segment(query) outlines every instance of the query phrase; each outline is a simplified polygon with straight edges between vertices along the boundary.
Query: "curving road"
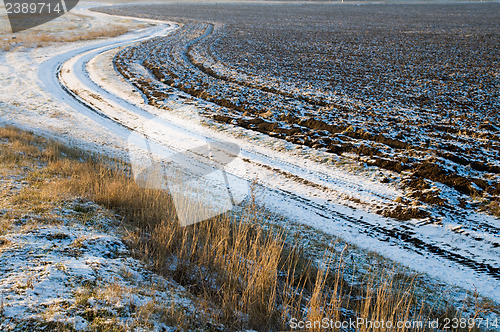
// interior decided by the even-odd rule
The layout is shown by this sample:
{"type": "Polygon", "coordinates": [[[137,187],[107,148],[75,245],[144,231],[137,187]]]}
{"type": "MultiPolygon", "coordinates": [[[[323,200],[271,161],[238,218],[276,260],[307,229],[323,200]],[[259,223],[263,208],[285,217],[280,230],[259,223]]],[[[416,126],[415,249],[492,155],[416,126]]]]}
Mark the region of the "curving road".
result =
{"type": "MultiPolygon", "coordinates": [[[[311,226],[364,248],[372,250],[421,272],[427,273],[446,282],[471,290],[477,289],[479,293],[500,302],[500,236],[500,225],[490,225],[488,230],[481,230],[481,236],[429,223],[403,222],[383,217],[355,204],[343,204],[342,196],[355,194],[374,205],[388,204],[397,194],[395,190],[355,176],[330,169],[312,161],[301,159],[285,152],[277,152],[259,144],[253,144],[247,139],[240,139],[221,131],[197,125],[195,117],[191,122],[127,98],[125,94],[117,93],[112,79],[96,82],[90,72],[90,63],[108,52],[152,38],[160,37],[176,29],[176,24],[160,24],[153,28],[86,46],[53,57],[40,65],[38,73],[39,83],[42,88],[92,121],[96,122],[118,137],[129,143],[132,134],[137,133],[146,139],[148,145],[155,146],[155,154],[171,155],[185,150],[202,141],[228,141],[241,147],[239,162],[229,164],[226,171],[233,183],[244,183],[258,179],[260,190],[257,198],[269,208],[276,210],[293,220],[311,226]]],[[[153,79],[144,68],[138,68],[146,79],[153,79]]],[[[189,157],[202,162],[204,156],[195,153],[189,157]]],[[[186,107],[196,108],[195,104],[186,103],[186,107]]],[[[184,97],[176,101],[188,100],[184,97]]],[[[183,97],[182,92],[176,94],[183,97]]]]}

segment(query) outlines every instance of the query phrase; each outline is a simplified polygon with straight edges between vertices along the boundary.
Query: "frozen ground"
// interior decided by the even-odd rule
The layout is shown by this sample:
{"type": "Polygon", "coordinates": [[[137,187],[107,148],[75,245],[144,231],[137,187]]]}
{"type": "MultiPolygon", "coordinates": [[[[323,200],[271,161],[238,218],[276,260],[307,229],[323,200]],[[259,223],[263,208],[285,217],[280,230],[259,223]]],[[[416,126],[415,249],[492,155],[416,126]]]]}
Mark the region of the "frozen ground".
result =
{"type": "Polygon", "coordinates": [[[171,328],[152,312],[161,308],[166,311],[177,306],[187,311],[192,310],[192,305],[183,288],[173,282],[152,273],[139,261],[134,259],[116,231],[116,222],[113,217],[99,211],[99,207],[89,202],[75,202],[72,206],[55,211],[60,225],[37,225],[37,215],[29,214],[17,221],[17,230],[0,238],[0,291],[2,297],[0,329],[4,331],[31,329],[35,327],[68,325],[77,330],[85,330],[90,327],[87,319],[97,316],[109,317],[103,324],[117,325],[130,329],[143,327],[149,330],[165,331],[171,328]],[[78,220],[83,210],[95,212],[95,216],[84,224],[78,220]]]}
{"type": "Polygon", "coordinates": [[[35,331],[52,330],[59,331],[115,329],[132,330],[171,331],[176,324],[172,317],[188,314],[203,322],[207,320],[200,319],[188,292],[174,281],[151,272],[152,268],[137,258],[133,245],[125,244],[130,228],[123,227],[123,217],[86,199],[68,195],[61,185],[57,190],[52,186],[62,180],[59,176],[53,177],[50,172],[38,177],[47,165],[39,153],[47,147],[37,139],[19,140],[2,136],[0,147],[2,154],[0,168],[0,331],[35,331]]]}
{"type": "MultiPolygon", "coordinates": [[[[217,140],[235,143],[241,148],[240,157],[226,168],[233,186],[243,192],[246,181],[257,181],[260,187],[258,198],[261,203],[296,222],[306,224],[357,245],[361,248],[372,250],[453,287],[473,291],[499,302],[500,274],[499,236],[500,220],[480,213],[468,215],[467,223],[478,226],[472,231],[461,231],[460,226],[452,221],[438,223],[425,220],[411,220],[403,222],[376,214],[374,210],[393,204],[393,200],[404,194],[396,186],[381,181],[392,174],[371,168],[356,173],[356,164],[323,151],[295,145],[260,133],[202,118],[196,115],[212,105],[166,86],[170,93],[170,99],[166,100],[163,108],[147,105],[141,93],[116,72],[112,64],[112,58],[120,48],[149,36],[166,34],[176,26],[148,21],[153,27],[113,39],[102,41],[82,42],[39,48],[22,48],[1,53],[0,76],[2,80],[0,120],[4,123],[11,123],[71,142],[100,153],[115,154],[127,158],[130,145],[129,139],[132,132],[148,137],[151,144],[157,147],[156,154],[166,156],[197,145],[206,140],[217,140]],[[151,127],[152,122],[159,127],[151,127]]],[[[91,16],[90,22],[109,24],[122,19],[87,11],[81,7],[75,13],[91,16]]],[[[131,68],[135,76],[152,84],[163,85],[139,63],[131,68]]],[[[12,239],[23,245],[29,237],[40,236],[35,234],[13,234],[12,239]]]]}

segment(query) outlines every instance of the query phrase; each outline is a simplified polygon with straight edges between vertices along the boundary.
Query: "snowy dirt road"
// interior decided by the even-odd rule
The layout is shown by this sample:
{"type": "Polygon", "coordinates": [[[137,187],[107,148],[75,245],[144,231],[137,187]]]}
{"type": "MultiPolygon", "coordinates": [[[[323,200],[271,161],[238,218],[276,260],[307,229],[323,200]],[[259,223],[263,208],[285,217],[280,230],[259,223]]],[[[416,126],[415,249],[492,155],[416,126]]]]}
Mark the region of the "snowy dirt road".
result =
{"type": "MultiPolygon", "coordinates": [[[[223,182],[207,176],[207,185],[227,184],[239,199],[243,199],[250,182],[256,181],[259,187],[257,199],[269,209],[274,210],[295,222],[306,224],[365,249],[373,251],[446,283],[479,293],[500,303],[500,220],[483,214],[468,215],[467,223],[475,225],[474,231],[463,231],[457,225],[429,220],[400,221],[382,216],[373,212],[378,207],[391,205],[394,199],[404,194],[399,189],[362,174],[357,174],[333,167],[329,153],[306,148],[297,148],[293,144],[228,125],[223,125],[198,117],[196,109],[208,106],[179,91],[172,91],[170,100],[165,101],[165,110],[147,105],[144,98],[113,68],[112,57],[119,49],[148,39],[164,35],[176,28],[177,24],[157,22],[155,27],[104,41],[99,41],[52,56],[38,66],[38,82],[41,89],[67,105],[84,120],[88,129],[95,123],[95,130],[104,130],[133,156],[143,145],[152,146],[153,159],[168,157],[211,141],[222,141],[236,144],[240,149],[239,156],[224,168],[230,180],[223,182]],[[135,135],[144,139],[140,141],[131,140],[135,135]]],[[[143,79],[153,81],[154,77],[138,62],[134,69],[143,79]]],[[[190,153],[188,159],[203,162],[204,155],[190,153]]],[[[96,136],[91,130],[87,136],[96,136]]]]}

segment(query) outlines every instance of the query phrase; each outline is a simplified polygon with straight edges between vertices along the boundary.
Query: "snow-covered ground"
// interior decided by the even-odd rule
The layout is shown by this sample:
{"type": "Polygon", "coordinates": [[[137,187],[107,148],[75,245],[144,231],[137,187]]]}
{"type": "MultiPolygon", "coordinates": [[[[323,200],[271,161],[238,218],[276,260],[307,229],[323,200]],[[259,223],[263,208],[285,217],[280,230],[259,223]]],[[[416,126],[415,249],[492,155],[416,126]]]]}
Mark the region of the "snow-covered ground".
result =
{"type": "MultiPolygon", "coordinates": [[[[458,231],[456,225],[415,221],[403,222],[373,213],[375,209],[392,204],[394,199],[404,194],[394,186],[380,181],[385,175],[376,170],[357,173],[349,171],[349,166],[338,168],[340,158],[322,151],[302,147],[262,134],[200,118],[196,111],[211,106],[178,91],[171,91],[171,97],[164,110],[145,104],[144,97],[113,68],[112,58],[119,48],[153,36],[165,34],[175,28],[174,24],[147,21],[156,26],[120,37],[102,41],[82,42],[32,49],[14,50],[0,54],[1,99],[0,121],[31,129],[101,153],[118,155],[127,158],[131,147],[129,139],[133,132],[147,137],[151,144],[158,147],[154,152],[168,156],[207,140],[223,141],[233,143],[240,147],[240,156],[225,169],[236,190],[254,180],[260,185],[258,200],[268,208],[282,214],[293,221],[309,225],[333,236],[337,236],[362,248],[374,251],[443,282],[471,291],[477,290],[481,294],[500,303],[500,269],[499,238],[500,220],[481,214],[470,215],[470,223],[488,225],[490,229],[480,228],[473,233],[458,231]],[[152,122],[160,126],[151,130],[152,122]]],[[[108,24],[121,19],[88,11],[82,4],[75,12],[108,24]]],[[[13,234],[11,240],[26,246],[29,238],[43,236],[48,230],[41,229],[35,234],[13,234]]],[[[68,246],[79,236],[78,229],[70,232],[63,245],[68,246]]],[[[155,79],[143,67],[137,66],[134,70],[147,80],[155,79]]],[[[35,245],[51,245],[50,239],[35,245]]],[[[96,237],[105,235],[89,233],[96,237]]]]}
{"type": "MultiPolygon", "coordinates": [[[[97,212],[93,221],[95,225],[83,224],[72,218],[81,214],[69,208],[57,211],[63,225],[42,225],[38,227],[23,227],[0,238],[4,244],[0,249],[0,292],[2,296],[0,330],[31,328],[42,322],[46,325],[53,323],[69,325],[78,330],[90,328],[87,315],[94,313],[98,315],[104,311],[113,316],[109,323],[129,328],[142,327],[151,330],[166,330],[170,328],[153,315],[148,319],[144,319],[152,313],[140,317],[137,313],[155,310],[159,307],[167,309],[179,306],[191,311],[192,305],[183,288],[175,283],[153,273],[140,261],[134,259],[113,226],[116,222],[109,217],[98,213],[100,208],[90,202],[75,202],[74,208],[80,212],[83,208],[97,212]]],[[[17,222],[27,224],[36,222],[34,216],[28,216],[24,219],[17,222]]]]}
{"type": "MultiPolygon", "coordinates": [[[[110,326],[114,328],[121,327],[125,330],[139,330],[166,331],[175,330],[166,318],[185,312],[196,316],[195,307],[185,289],[172,280],[153,273],[151,267],[134,257],[134,249],[125,243],[126,235],[122,217],[88,200],[78,197],[68,197],[63,193],[50,192],[47,200],[33,198],[44,196],[42,186],[34,185],[32,175],[40,170],[40,164],[31,159],[26,163],[11,163],[2,159],[0,170],[0,263],[0,331],[65,330],[93,330],[110,326]]],[[[43,184],[53,184],[55,179],[44,176],[43,184]]],[[[12,141],[1,139],[1,149],[12,141]]],[[[35,150],[38,144],[35,140],[29,142],[35,150]]],[[[12,146],[8,146],[17,154],[24,154],[12,146]]]]}

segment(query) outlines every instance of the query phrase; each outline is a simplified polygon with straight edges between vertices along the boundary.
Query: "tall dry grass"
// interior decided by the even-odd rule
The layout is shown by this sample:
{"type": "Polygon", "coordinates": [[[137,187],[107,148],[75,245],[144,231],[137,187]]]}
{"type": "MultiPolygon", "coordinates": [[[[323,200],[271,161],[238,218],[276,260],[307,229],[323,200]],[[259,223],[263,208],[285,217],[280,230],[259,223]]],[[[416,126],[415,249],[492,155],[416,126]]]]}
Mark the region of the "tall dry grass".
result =
{"type": "Polygon", "coordinates": [[[56,43],[66,43],[92,40],[100,38],[112,38],[132,31],[132,28],[128,26],[116,26],[116,27],[93,29],[87,31],[83,30],[74,31],[69,34],[67,30],[58,32],[46,33],[38,33],[22,32],[13,36],[9,34],[0,38],[0,51],[10,51],[18,47],[28,48],[29,47],[44,47],[56,43]]]}
{"type": "MultiPolygon", "coordinates": [[[[186,316],[168,318],[183,328],[206,327],[206,321],[223,325],[229,330],[252,328],[260,331],[289,329],[292,318],[320,323],[325,319],[332,322],[350,319],[362,319],[366,321],[411,321],[459,315],[451,309],[447,312],[437,309],[415,295],[415,279],[394,272],[373,270],[368,272],[362,285],[353,285],[345,282],[343,256],[327,251],[321,264],[308,258],[307,250],[298,243],[287,243],[283,231],[265,227],[254,199],[250,199],[241,214],[225,214],[188,227],[181,227],[176,219],[175,207],[167,191],[142,189],[133,179],[129,165],[112,159],[102,159],[12,128],[0,128],[0,138],[9,142],[2,145],[2,161],[16,164],[30,158],[44,164],[42,173],[52,180],[48,194],[61,196],[74,195],[83,196],[114,211],[123,217],[127,242],[138,256],[158,272],[171,277],[184,286],[195,296],[197,305],[204,314],[203,322],[191,322],[189,327],[185,325],[186,316]]],[[[374,329],[366,325],[358,327],[359,331],[418,331],[426,328],[374,329]]],[[[315,325],[310,330],[324,330],[324,326],[315,325]]]]}

